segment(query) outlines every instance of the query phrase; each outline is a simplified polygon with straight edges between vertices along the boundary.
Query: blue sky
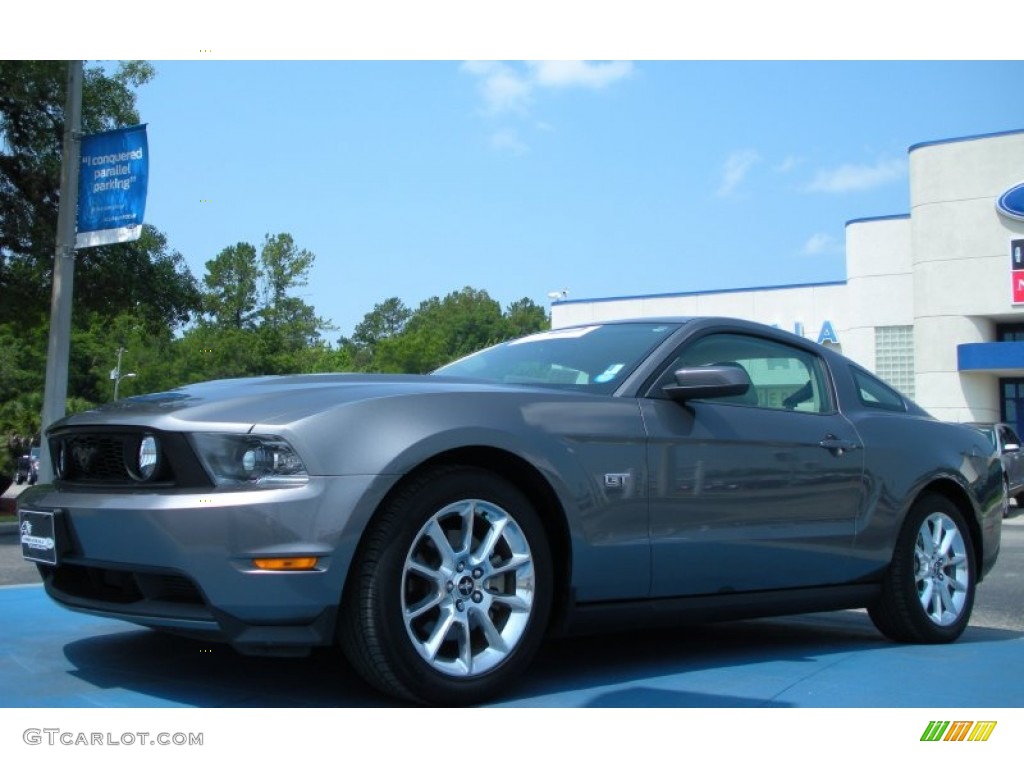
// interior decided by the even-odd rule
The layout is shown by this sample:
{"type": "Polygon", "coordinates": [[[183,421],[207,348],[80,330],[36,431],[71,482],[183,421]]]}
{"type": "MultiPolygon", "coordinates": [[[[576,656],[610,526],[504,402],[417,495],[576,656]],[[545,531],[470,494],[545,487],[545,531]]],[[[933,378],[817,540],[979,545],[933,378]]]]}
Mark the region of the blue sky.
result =
{"type": "Polygon", "coordinates": [[[486,290],[504,305],[524,296],[547,305],[549,291],[565,289],[573,299],[826,281],[844,279],[844,225],[850,219],[908,213],[907,149],[915,143],[1024,128],[1024,104],[1018,96],[1023,62],[618,61],[562,62],[510,61],[154,61],[158,76],[139,91],[139,107],[149,133],[151,165],[147,220],[165,232],[200,279],[207,260],[238,240],[259,244],[266,233],[290,232],[317,260],[303,297],[339,328],[326,338],[346,334],[378,302],[395,295],[410,306],[468,285],[486,290]]]}
{"type": "Polygon", "coordinates": [[[1024,128],[1024,62],[1019,61],[1019,13],[998,0],[976,0],[953,15],[936,6],[875,0],[834,7],[804,0],[745,0],[703,5],[634,0],[626,6],[612,0],[380,0],[367,4],[330,4],[298,0],[281,7],[194,0],[147,4],[124,14],[83,15],[80,3],[53,0],[4,9],[9,28],[27,31],[5,39],[6,55],[28,58],[150,59],[158,75],[138,93],[141,116],[148,123],[151,158],[147,220],[162,230],[201,280],[206,262],[237,241],[259,244],[267,233],[288,232],[317,258],[304,298],[338,327],[325,338],[346,334],[376,303],[395,295],[409,305],[468,286],[485,289],[504,305],[525,296],[546,305],[548,292],[565,289],[570,299],[751,287],[844,279],[844,223],[852,219],[908,213],[907,149],[917,143],[1024,128]]]}

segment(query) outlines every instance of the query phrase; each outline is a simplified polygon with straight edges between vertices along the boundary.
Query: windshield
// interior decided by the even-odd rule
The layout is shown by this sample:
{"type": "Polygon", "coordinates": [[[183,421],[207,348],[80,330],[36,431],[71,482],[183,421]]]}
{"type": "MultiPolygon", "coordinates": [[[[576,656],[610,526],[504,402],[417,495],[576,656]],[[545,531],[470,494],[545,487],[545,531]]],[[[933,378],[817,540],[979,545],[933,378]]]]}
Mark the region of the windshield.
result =
{"type": "Polygon", "coordinates": [[[435,375],[475,378],[505,384],[519,384],[577,390],[598,393],[610,393],[663,341],[680,326],[669,323],[621,323],[554,330],[529,336],[492,347],[456,361],[435,371],[435,375]]]}
{"type": "Polygon", "coordinates": [[[998,444],[995,427],[994,425],[975,423],[969,423],[969,425],[980,431],[987,437],[994,447],[998,448],[998,444]]]}

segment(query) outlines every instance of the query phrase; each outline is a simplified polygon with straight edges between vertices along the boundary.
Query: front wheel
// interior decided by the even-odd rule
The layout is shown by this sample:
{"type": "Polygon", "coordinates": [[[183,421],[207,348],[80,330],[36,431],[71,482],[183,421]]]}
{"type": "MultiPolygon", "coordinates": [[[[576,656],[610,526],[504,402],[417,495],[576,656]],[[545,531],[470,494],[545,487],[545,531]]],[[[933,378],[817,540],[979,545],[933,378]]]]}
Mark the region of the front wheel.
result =
{"type": "Polygon", "coordinates": [[[955,505],[942,495],[927,495],[913,505],[901,531],[890,565],[883,579],[880,599],[869,610],[869,614],[878,629],[891,639],[902,642],[929,643],[951,642],[959,637],[967,626],[973,606],[976,584],[976,570],[970,532],[962,515],[955,505]]]}
{"type": "Polygon", "coordinates": [[[535,653],[543,637],[550,609],[553,579],[550,553],[542,522],[527,498],[507,480],[486,470],[464,467],[444,467],[432,470],[409,483],[385,505],[365,536],[346,590],[340,632],[341,644],[356,670],[373,685],[391,695],[429,703],[452,705],[473,703],[497,695],[518,678],[535,653]]]}

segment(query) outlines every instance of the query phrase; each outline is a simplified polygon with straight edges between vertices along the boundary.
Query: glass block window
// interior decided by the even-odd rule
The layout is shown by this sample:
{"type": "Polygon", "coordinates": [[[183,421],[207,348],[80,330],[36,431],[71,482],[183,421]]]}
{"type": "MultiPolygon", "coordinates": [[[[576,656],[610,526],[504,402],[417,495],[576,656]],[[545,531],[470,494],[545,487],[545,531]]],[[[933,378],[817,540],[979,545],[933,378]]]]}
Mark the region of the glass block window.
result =
{"type": "Polygon", "coordinates": [[[907,397],[914,399],[915,392],[913,326],[888,326],[875,328],[875,374],[907,397]]]}

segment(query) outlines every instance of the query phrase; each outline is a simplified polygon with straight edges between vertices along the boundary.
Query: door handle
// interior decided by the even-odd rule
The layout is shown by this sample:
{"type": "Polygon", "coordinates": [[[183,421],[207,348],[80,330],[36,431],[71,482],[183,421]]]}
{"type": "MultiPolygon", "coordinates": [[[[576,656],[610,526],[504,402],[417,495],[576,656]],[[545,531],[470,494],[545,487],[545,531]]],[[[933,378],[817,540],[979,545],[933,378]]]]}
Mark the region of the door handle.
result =
{"type": "Polygon", "coordinates": [[[818,444],[823,448],[830,451],[833,455],[840,456],[849,451],[855,450],[861,447],[857,442],[850,440],[840,438],[833,434],[829,433],[818,444]]]}

